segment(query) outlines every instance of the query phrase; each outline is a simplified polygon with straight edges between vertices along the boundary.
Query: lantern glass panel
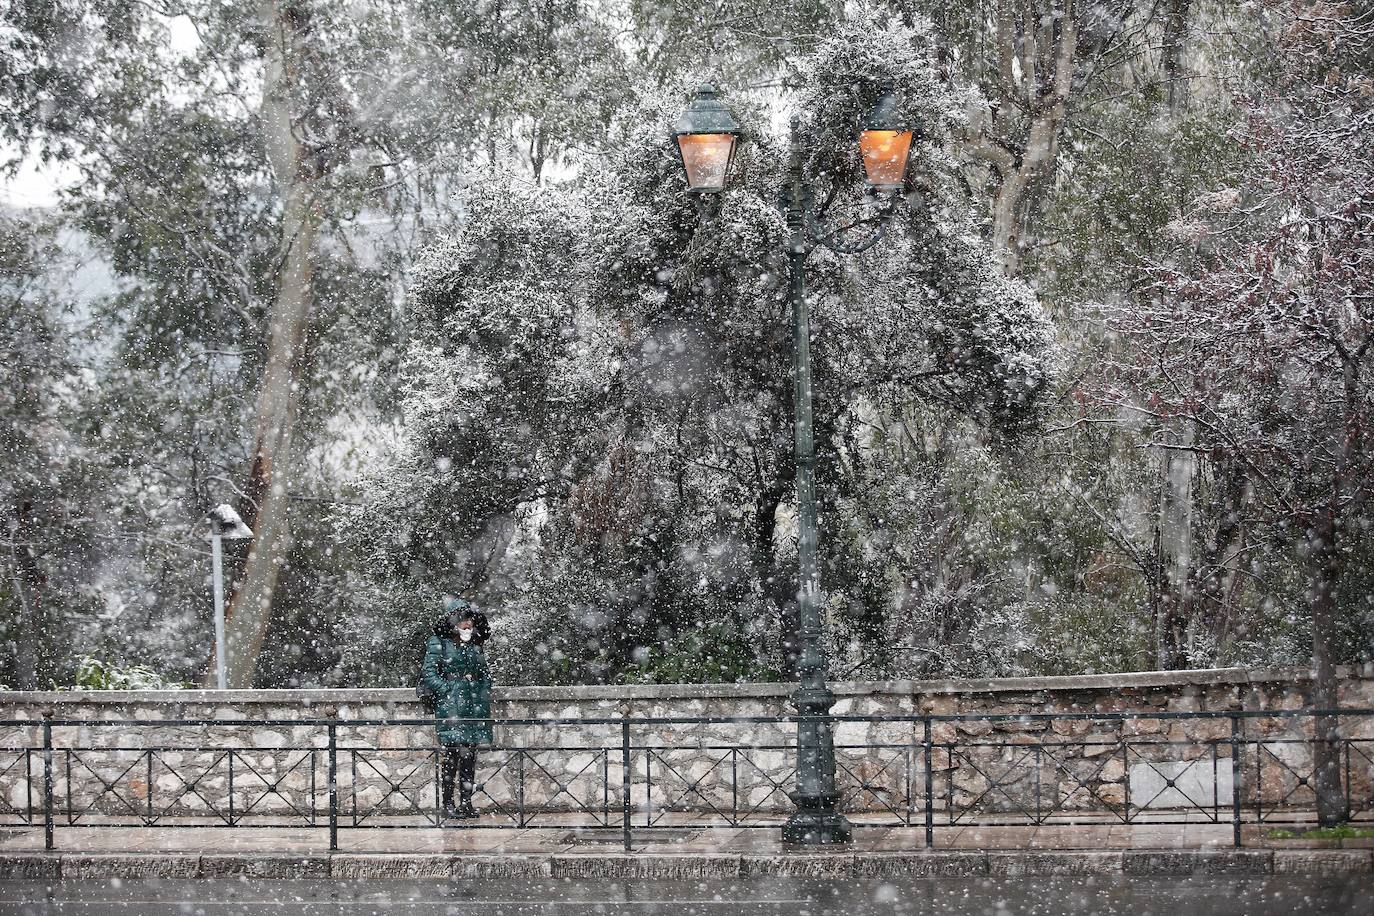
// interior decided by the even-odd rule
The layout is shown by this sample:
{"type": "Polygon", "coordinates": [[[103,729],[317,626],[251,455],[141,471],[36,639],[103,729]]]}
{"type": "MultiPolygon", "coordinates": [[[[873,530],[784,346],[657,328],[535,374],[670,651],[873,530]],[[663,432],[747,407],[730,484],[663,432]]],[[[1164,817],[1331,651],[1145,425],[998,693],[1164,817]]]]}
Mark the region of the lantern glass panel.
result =
{"type": "Polygon", "coordinates": [[[696,191],[722,191],[725,185],[726,173],[733,154],[736,138],[733,134],[725,133],[708,134],[681,134],[677,138],[690,190],[696,191]]]}
{"type": "Polygon", "coordinates": [[[888,190],[898,189],[902,186],[912,139],[912,130],[901,131],[868,129],[861,132],[860,147],[869,184],[876,188],[888,190]]]}

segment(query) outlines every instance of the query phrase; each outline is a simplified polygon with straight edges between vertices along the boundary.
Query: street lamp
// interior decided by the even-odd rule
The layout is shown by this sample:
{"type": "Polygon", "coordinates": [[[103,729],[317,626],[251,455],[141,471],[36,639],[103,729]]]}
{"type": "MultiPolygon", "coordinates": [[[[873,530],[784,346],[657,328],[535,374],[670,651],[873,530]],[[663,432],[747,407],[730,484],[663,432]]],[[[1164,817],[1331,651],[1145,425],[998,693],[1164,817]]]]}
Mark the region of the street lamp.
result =
{"type": "Polygon", "coordinates": [[[212,544],[212,564],[214,611],[216,682],[218,689],[225,690],[227,681],[222,558],[222,539],[248,539],[254,536],[252,531],[242,520],[235,510],[229,504],[221,504],[207,513],[206,518],[210,525],[210,536],[212,544]]]}
{"type": "Polygon", "coordinates": [[[899,191],[903,185],[908,155],[913,136],[912,128],[900,116],[895,94],[887,89],[866,119],[860,132],[859,143],[869,188],[878,191],[899,191]]]}
{"type": "Polygon", "coordinates": [[[694,193],[716,193],[724,189],[727,172],[737,146],[743,135],[737,123],[719,100],[714,87],[709,84],[703,84],[692,101],[679,119],[674,134],[686,173],[689,190],[694,193]]]}
{"type": "MultiPolygon", "coordinates": [[[[809,309],[805,296],[805,259],[818,244],[838,253],[859,253],[877,244],[899,200],[914,130],[899,118],[897,99],[888,88],[860,127],[859,145],[868,179],[866,186],[886,203],[871,216],[822,234],[813,191],[803,175],[799,118],[791,119],[788,178],[779,196],[789,232],[787,245],[794,348],[795,465],[799,534],[798,555],[799,685],[791,699],[798,713],[796,790],[790,795],[797,809],[782,829],[784,843],[844,844],[852,839],[852,826],[838,810],[832,725],[827,717],[836,700],[825,681],[827,663],[822,641],[814,474],[809,309]],[[865,225],[876,225],[874,234],[851,245],[842,241],[845,233],[865,225]]],[[[701,194],[723,191],[740,131],[710,86],[703,86],[679,121],[674,136],[681,154],[690,192],[701,194]]]]}

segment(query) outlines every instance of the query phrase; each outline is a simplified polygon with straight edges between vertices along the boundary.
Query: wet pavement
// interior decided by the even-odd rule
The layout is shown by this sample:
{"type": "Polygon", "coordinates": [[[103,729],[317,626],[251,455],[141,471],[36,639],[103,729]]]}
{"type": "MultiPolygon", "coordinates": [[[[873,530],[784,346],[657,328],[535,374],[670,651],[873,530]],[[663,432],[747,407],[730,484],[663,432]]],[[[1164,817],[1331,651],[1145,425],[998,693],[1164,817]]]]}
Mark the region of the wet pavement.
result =
{"type": "Polygon", "coordinates": [[[1101,876],[1089,877],[863,880],[835,881],[789,878],[724,881],[474,881],[448,880],[402,881],[142,880],[0,881],[0,915],[35,916],[346,916],[409,914],[416,916],[522,916],[539,913],[560,914],[710,916],[1046,916],[1167,916],[1180,913],[1213,916],[1264,916],[1299,913],[1327,916],[1368,916],[1374,896],[1374,875],[1318,877],[1280,876],[1244,879],[1101,876]]]}

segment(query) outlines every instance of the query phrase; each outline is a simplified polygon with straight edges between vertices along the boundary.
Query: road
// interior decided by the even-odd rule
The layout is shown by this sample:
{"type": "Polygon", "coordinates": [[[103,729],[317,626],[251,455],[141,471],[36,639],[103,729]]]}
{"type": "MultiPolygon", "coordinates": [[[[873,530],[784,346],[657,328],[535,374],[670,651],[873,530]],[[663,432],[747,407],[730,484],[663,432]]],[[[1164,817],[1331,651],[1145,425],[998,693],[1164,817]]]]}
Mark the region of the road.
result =
{"type": "Polygon", "coordinates": [[[836,881],[779,878],[730,881],[419,881],[117,880],[46,882],[0,880],[0,914],[7,916],[398,916],[510,916],[593,914],[597,916],[910,916],[1188,916],[1266,916],[1299,912],[1323,916],[1368,916],[1374,893],[1374,877],[1168,878],[1112,878],[917,879],[836,881]]]}

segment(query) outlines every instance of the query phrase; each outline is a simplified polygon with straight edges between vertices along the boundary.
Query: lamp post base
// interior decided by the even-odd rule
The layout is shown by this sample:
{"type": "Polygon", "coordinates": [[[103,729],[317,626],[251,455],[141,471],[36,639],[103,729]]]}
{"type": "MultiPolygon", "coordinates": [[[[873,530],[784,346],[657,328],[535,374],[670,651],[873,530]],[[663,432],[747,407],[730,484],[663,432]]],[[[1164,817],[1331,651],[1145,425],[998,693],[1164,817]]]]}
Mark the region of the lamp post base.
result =
{"type": "Polygon", "coordinates": [[[849,843],[852,839],[852,826],[845,816],[833,810],[839,795],[817,798],[801,797],[793,794],[792,798],[799,808],[782,828],[783,843],[802,845],[836,845],[849,843]]]}

